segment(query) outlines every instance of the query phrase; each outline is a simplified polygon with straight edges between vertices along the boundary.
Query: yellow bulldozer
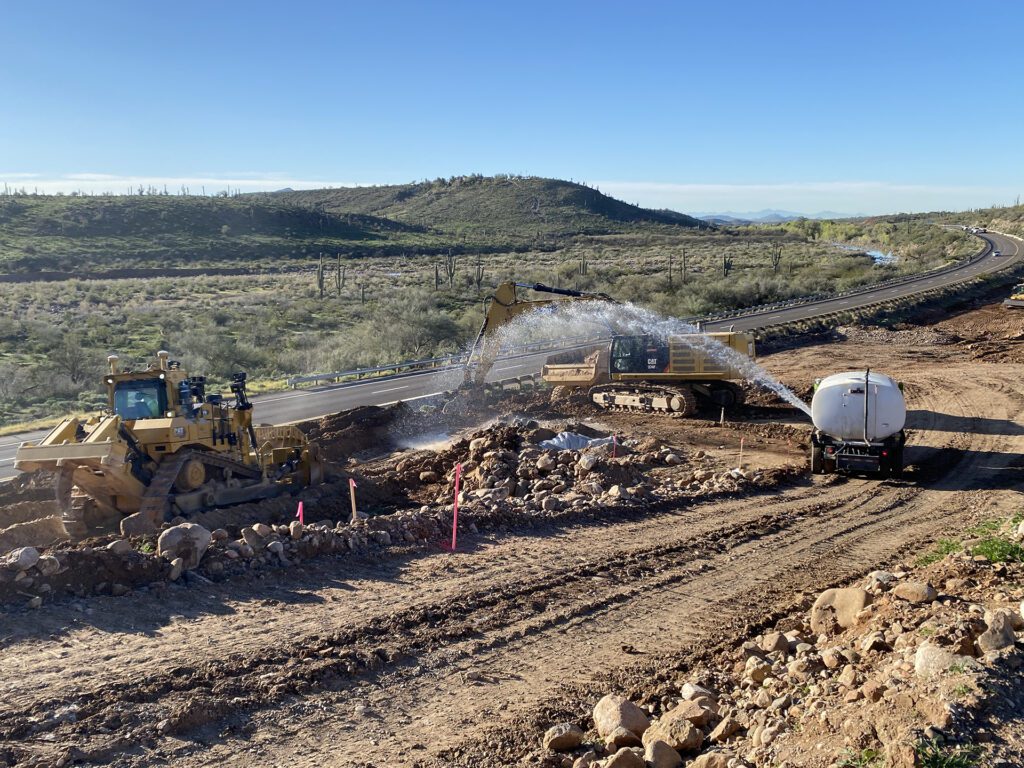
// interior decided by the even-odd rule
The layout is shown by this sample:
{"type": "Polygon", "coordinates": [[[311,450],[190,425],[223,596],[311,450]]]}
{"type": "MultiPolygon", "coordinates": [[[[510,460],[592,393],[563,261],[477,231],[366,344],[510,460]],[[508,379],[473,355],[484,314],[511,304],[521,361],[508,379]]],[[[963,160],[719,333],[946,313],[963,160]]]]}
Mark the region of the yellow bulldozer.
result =
{"type": "MultiPolygon", "coordinates": [[[[746,378],[742,369],[745,363],[755,357],[755,340],[752,334],[730,331],[711,333],[680,333],[661,337],[655,334],[628,335],[612,334],[609,340],[577,353],[563,353],[549,358],[542,371],[542,380],[553,385],[587,389],[593,402],[602,408],[661,412],[686,416],[695,413],[701,399],[721,407],[733,407],[743,404],[745,392],[739,382],[746,378]]],[[[604,294],[583,292],[537,284],[507,282],[498,286],[492,297],[466,367],[464,386],[481,387],[498,354],[501,342],[500,329],[519,317],[543,307],[557,306],[565,302],[616,302],[604,294]],[[534,300],[519,297],[516,289],[527,289],[560,297],[534,300]]]]}
{"type": "Polygon", "coordinates": [[[109,402],[104,414],[86,419],[67,418],[37,443],[23,443],[16,453],[15,468],[23,471],[44,470],[56,473],[56,495],[66,530],[73,539],[119,528],[125,536],[157,531],[164,521],[180,514],[185,516],[216,507],[275,496],[285,491],[324,482],[325,467],[318,450],[296,427],[253,426],[253,407],[246,393],[246,373],[235,373],[230,384],[231,398],[206,392],[205,376],[190,376],[166,351],[159,351],[156,362],[143,371],[118,370],[118,356],[108,356],[109,371],[104,377],[109,402]]]}
{"type": "Polygon", "coordinates": [[[1024,309],[1024,283],[1020,283],[1012,289],[1010,297],[1003,302],[1003,305],[1008,308],[1017,309],[1024,309]]]}

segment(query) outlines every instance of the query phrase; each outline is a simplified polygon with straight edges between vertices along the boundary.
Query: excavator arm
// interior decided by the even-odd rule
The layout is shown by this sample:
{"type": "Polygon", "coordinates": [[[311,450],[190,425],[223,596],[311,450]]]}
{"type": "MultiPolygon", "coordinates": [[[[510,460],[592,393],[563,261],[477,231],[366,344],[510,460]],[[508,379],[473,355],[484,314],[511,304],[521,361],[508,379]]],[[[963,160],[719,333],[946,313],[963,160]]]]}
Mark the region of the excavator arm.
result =
{"type": "Polygon", "coordinates": [[[593,293],[557,288],[538,283],[533,284],[506,282],[499,285],[491,296],[481,327],[470,351],[465,370],[463,386],[482,385],[497,358],[501,345],[500,330],[521,315],[541,307],[561,304],[572,301],[598,301],[616,303],[604,293],[593,293]],[[519,298],[517,288],[555,295],[561,298],[531,300],[519,298]]]}

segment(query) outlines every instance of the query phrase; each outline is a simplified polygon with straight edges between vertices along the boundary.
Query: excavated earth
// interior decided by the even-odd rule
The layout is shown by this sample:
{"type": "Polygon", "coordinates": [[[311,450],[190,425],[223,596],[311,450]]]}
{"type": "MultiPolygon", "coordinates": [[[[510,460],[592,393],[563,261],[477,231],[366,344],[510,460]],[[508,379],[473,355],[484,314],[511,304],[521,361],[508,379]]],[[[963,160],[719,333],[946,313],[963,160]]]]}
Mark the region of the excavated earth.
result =
{"type": "MultiPolygon", "coordinates": [[[[419,448],[351,463],[344,469],[375,490],[379,515],[347,525],[345,480],[308,498],[335,528],[313,526],[315,540],[335,543],[313,551],[302,541],[289,565],[266,558],[243,567],[215,544],[207,558],[222,565],[167,581],[166,565],[138,565],[123,590],[53,590],[35,611],[16,598],[0,609],[0,760],[12,765],[111,764],[115,765],[486,766],[540,765],[539,736],[553,721],[580,721],[609,690],[645,701],[670,677],[696,668],[811,601],[819,592],[920,552],[935,540],[1019,511],[1024,477],[1024,383],[1013,357],[987,353],[992,344],[1012,350],[1024,327],[992,306],[929,326],[841,329],[830,339],[763,357],[764,366],[801,395],[822,374],[867,366],[905,381],[909,410],[908,472],[900,481],[806,475],[806,418],[769,398],[758,398],[731,423],[593,412],[578,400],[551,405],[537,395],[518,395],[501,408],[555,429],[574,419],[619,436],[633,450],[629,461],[603,456],[602,495],[569,490],[550,509],[471,500],[456,552],[444,548],[452,516],[443,499],[451,490],[450,464],[488,448],[458,442],[437,452],[419,448]],[[742,463],[750,480],[733,482],[725,475],[742,463]],[[404,522],[381,539],[389,516],[404,522]]],[[[523,425],[477,432],[492,441],[489,462],[529,469],[535,457],[523,425]],[[501,444],[510,429],[524,444],[501,444]]],[[[337,433],[340,460],[362,451],[343,417],[337,433]]],[[[96,556],[102,541],[57,553],[57,559],[96,556]]],[[[295,504],[281,499],[265,522],[286,523],[295,504]]],[[[138,541],[133,556],[148,564],[152,541],[138,541]]],[[[234,538],[244,519],[215,520],[234,538]]],[[[476,476],[484,495],[493,482],[476,476]]],[[[237,513],[259,515],[259,504],[237,513]]]]}

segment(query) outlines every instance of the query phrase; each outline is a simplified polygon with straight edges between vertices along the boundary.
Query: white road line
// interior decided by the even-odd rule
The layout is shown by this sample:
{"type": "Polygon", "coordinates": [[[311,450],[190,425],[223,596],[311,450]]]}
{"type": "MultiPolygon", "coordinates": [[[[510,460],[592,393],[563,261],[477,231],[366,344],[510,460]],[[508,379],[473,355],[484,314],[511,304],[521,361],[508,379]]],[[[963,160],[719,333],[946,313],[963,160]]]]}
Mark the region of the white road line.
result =
{"type": "Polygon", "coordinates": [[[374,390],[369,394],[378,394],[410,388],[412,385],[404,385],[402,386],[378,390],[374,390]]]}

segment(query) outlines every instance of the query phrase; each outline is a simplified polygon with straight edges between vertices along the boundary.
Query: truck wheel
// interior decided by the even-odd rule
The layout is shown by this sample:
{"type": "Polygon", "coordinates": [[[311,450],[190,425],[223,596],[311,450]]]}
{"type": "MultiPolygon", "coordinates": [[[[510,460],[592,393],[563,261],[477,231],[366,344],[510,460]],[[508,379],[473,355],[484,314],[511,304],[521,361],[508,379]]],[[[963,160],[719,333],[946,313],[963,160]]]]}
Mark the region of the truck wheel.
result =
{"type": "Polygon", "coordinates": [[[894,478],[900,478],[903,476],[904,466],[904,450],[902,445],[893,452],[891,459],[890,476],[894,478]]]}
{"type": "Polygon", "coordinates": [[[823,449],[819,446],[812,443],[811,448],[811,455],[810,462],[812,474],[824,474],[824,460],[823,449]]]}

